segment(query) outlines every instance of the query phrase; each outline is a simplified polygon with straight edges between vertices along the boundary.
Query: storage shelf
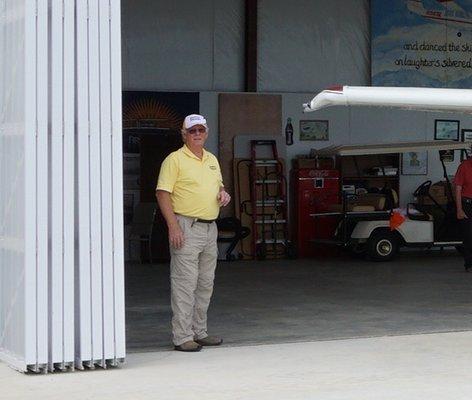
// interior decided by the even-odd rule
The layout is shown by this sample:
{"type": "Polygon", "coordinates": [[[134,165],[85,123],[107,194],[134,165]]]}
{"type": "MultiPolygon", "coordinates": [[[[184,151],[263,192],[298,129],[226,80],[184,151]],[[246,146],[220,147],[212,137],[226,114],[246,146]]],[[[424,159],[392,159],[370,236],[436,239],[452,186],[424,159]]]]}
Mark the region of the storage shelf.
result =
{"type": "Polygon", "coordinates": [[[390,176],[384,176],[380,175],[378,176],[373,176],[366,175],[362,176],[344,176],[343,179],[347,179],[351,180],[356,179],[381,179],[386,180],[384,179],[392,180],[396,180],[400,177],[398,175],[390,176]]]}

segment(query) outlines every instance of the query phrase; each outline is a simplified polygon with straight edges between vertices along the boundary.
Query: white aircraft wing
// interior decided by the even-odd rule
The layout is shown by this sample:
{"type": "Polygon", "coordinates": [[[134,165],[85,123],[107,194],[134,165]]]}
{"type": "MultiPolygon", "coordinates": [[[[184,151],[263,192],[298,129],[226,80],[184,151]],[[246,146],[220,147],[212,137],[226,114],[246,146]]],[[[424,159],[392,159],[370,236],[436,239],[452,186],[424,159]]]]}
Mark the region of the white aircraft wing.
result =
{"type": "Polygon", "coordinates": [[[472,113],[472,89],[453,89],[402,87],[363,87],[345,86],[343,87],[336,87],[322,91],[309,102],[303,105],[305,112],[310,112],[332,106],[380,106],[396,108],[429,111],[439,111],[472,113]]]}

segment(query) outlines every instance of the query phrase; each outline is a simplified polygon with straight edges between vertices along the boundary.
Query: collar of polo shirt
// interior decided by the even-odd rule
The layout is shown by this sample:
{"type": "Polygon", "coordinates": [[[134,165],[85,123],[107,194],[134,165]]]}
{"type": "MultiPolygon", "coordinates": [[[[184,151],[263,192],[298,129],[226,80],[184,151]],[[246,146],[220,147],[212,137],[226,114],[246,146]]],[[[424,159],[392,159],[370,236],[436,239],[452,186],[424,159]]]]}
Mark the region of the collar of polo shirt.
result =
{"type": "Polygon", "coordinates": [[[184,144],[183,147],[183,152],[187,155],[200,161],[205,159],[208,158],[208,153],[204,148],[203,151],[203,156],[201,160],[198,156],[197,156],[190,150],[186,144],[184,144]]]}

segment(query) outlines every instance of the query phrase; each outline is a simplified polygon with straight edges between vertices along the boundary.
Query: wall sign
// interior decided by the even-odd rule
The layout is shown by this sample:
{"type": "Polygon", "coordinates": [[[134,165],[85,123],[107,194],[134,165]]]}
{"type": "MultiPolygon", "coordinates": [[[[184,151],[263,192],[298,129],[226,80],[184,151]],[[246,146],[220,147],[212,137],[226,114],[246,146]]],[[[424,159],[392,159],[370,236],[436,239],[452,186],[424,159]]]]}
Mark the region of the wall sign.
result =
{"type": "Polygon", "coordinates": [[[371,0],[372,31],[372,86],[409,86],[432,87],[470,88],[472,84],[472,0],[371,0]]]}
{"type": "Polygon", "coordinates": [[[329,140],[329,120],[300,120],[300,141],[304,141],[329,140]]]}

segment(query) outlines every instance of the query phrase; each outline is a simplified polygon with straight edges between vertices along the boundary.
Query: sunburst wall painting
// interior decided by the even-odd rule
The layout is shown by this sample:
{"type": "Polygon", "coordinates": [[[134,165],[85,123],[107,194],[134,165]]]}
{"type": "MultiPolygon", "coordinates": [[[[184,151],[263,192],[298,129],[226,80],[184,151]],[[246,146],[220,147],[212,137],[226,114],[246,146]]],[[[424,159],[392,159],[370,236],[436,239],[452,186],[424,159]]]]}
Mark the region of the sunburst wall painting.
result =
{"type": "Polygon", "coordinates": [[[186,115],[199,112],[199,92],[158,92],[136,91],[125,91],[123,94],[123,151],[126,153],[139,153],[140,136],[143,134],[155,134],[164,133],[167,131],[180,131],[183,120],[186,115]]]}

